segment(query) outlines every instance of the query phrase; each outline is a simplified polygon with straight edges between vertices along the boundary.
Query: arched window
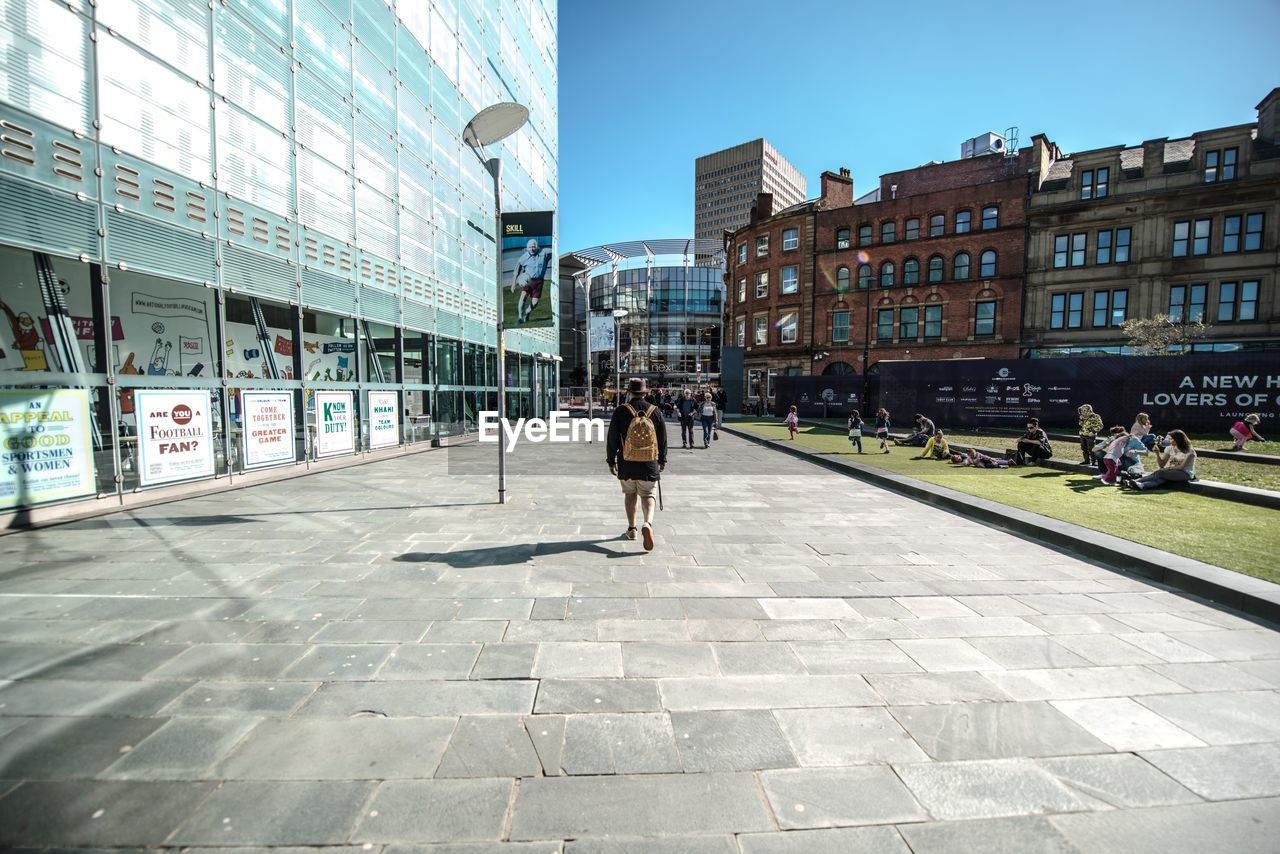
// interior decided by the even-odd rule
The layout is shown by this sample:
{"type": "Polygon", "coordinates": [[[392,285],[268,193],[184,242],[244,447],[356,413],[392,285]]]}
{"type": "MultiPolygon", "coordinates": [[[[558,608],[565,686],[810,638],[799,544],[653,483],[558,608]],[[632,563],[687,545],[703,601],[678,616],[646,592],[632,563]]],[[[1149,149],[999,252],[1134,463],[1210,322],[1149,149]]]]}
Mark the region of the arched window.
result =
{"type": "Polygon", "coordinates": [[[960,210],[955,213],[955,226],[954,230],[957,234],[970,232],[971,228],[971,211],[967,210],[960,210]]]}
{"type": "Polygon", "coordinates": [[[895,231],[896,225],[894,221],[888,221],[881,224],[881,243],[891,243],[895,241],[895,231]]]}
{"type": "Polygon", "coordinates": [[[895,283],[895,267],[893,262],[885,262],[881,265],[880,272],[880,287],[892,287],[895,283]]]}
{"type": "Polygon", "coordinates": [[[832,376],[838,376],[851,375],[855,373],[854,368],[847,363],[838,361],[827,364],[823,371],[823,375],[832,376]]]}
{"type": "Polygon", "coordinates": [[[931,283],[941,282],[944,277],[944,261],[942,256],[936,255],[931,257],[928,263],[928,281],[931,283]]]}
{"type": "Polygon", "coordinates": [[[874,279],[874,272],[870,265],[864,264],[859,266],[858,271],[858,289],[866,289],[870,288],[874,279]]]}
{"type": "Polygon", "coordinates": [[[835,287],[838,293],[843,293],[849,290],[850,280],[850,273],[849,268],[845,266],[840,266],[837,271],[835,287]]]}
{"type": "Polygon", "coordinates": [[[846,249],[850,247],[850,230],[847,228],[842,228],[837,230],[836,237],[836,249],[846,249]]]}
{"type": "Polygon", "coordinates": [[[969,278],[970,258],[967,252],[956,253],[953,263],[953,280],[965,280],[969,278]]]}
{"type": "Polygon", "coordinates": [[[915,285],[919,283],[919,263],[917,258],[909,258],[904,261],[904,285],[915,285]]]}
{"type": "Polygon", "coordinates": [[[863,247],[872,245],[872,226],[868,224],[859,225],[858,232],[858,246],[863,247]]]}
{"type": "Polygon", "coordinates": [[[997,253],[993,250],[985,250],[980,257],[980,275],[984,278],[990,278],[997,275],[997,253]]]}
{"type": "Polygon", "coordinates": [[[988,230],[993,229],[998,227],[998,206],[989,206],[982,209],[982,230],[988,230]]]}
{"type": "Polygon", "coordinates": [[[933,237],[945,235],[945,218],[943,214],[935,214],[930,216],[929,221],[929,236],[933,237]]]}
{"type": "Polygon", "coordinates": [[[908,218],[905,223],[905,240],[914,240],[919,238],[920,222],[919,218],[908,218]]]}

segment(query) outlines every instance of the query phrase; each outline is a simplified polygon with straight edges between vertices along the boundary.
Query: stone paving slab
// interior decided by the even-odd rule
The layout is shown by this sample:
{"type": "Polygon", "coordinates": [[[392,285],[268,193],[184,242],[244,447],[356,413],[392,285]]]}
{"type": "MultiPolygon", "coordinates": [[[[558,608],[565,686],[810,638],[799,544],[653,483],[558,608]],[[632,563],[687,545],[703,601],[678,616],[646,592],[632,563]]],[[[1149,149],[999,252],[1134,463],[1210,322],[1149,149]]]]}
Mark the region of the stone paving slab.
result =
{"type": "Polygon", "coordinates": [[[452,472],[451,460],[490,459],[490,449],[467,445],[0,538],[0,849],[186,849],[197,852],[375,851],[379,854],[725,854],[1004,851],[1023,852],[1273,850],[1280,793],[1280,632],[1238,614],[726,436],[711,449],[672,454],[654,551],[621,539],[620,494],[590,447],[540,446],[536,478],[513,468],[510,503],[493,505],[493,479],[452,472]]]}

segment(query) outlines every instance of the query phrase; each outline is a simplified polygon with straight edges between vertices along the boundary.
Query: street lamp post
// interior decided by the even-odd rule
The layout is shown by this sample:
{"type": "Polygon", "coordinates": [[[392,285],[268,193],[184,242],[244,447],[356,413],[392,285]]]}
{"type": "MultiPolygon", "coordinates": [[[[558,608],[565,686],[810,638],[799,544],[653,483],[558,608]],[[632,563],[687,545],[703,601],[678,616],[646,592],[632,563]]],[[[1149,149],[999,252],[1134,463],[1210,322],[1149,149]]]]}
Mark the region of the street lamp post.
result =
{"type": "MultiPolygon", "coordinates": [[[[506,421],[506,390],[504,332],[504,309],[501,278],[502,222],[500,185],[501,161],[499,157],[486,158],[483,153],[484,146],[496,143],[516,132],[528,121],[529,109],[519,103],[501,102],[482,109],[468,122],[463,131],[463,141],[470,147],[492,178],[495,222],[494,238],[497,326],[498,413],[500,424],[506,421]]],[[[506,490],[505,442],[500,437],[497,443],[499,456],[498,475],[498,504],[506,504],[506,490]]]]}
{"type": "Polygon", "coordinates": [[[593,383],[592,368],[593,356],[591,334],[591,314],[589,294],[589,278],[585,273],[577,278],[578,282],[583,287],[586,325],[586,330],[584,334],[586,341],[587,393],[588,419],[593,418],[593,383]]]}
{"type": "Polygon", "coordinates": [[[862,354],[862,395],[859,408],[865,410],[869,405],[868,401],[869,381],[868,369],[869,351],[869,338],[871,298],[872,291],[869,281],[866,290],[866,305],[864,331],[864,344],[862,354]]]}
{"type": "Polygon", "coordinates": [[[620,320],[628,315],[629,311],[624,308],[616,308],[611,312],[615,322],[615,343],[614,366],[616,391],[614,404],[615,410],[621,401],[622,389],[622,382],[620,356],[620,320]]]}

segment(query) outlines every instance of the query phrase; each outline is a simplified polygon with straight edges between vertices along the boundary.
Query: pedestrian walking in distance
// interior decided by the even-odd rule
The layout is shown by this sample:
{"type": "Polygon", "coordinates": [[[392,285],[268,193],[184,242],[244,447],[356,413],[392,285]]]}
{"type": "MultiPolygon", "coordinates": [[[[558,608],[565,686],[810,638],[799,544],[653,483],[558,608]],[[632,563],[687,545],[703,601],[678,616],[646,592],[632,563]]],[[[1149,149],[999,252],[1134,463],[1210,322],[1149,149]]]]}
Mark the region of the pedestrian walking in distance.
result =
{"type": "Polygon", "coordinates": [[[681,432],[682,448],[694,448],[694,415],[699,403],[693,397],[691,389],[685,388],[677,403],[677,413],[679,417],[681,432]]]}
{"type": "Polygon", "coordinates": [[[710,392],[705,392],[700,408],[701,420],[703,431],[703,449],[709,447],[713,431],[716,425],[717,407],[710,392]]]}
{"type": "Polygon", "coordinates": [[[619,479],[624,497],[624,504],[628,522],[625,537],[633,541],[637,535],[636,516],[639,508],[643,519],[640,529],[645,550],[652,550],[654,546],[653,525],[658,482],[667,460],[667,440],[664,422],[657,408],[645,402],[647,383],[642,377],[628,380],[628,401],[614,410],[607,437],[607,461],[610,471],[619,479]]]}

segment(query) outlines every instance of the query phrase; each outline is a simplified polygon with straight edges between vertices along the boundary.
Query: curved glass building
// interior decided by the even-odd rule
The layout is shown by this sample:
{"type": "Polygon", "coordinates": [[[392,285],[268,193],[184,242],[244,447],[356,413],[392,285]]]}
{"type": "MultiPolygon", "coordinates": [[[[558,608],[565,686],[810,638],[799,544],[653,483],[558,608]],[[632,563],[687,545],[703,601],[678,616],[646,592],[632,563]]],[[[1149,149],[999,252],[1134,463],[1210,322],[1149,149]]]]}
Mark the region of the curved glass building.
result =
{"type": "MultiPolygon", "coordinates": [[[[575,329],[585,331],[587,312],[608,314],[617,308],[628,312],[618,323],[621,369],[624,376],[642,376],[657,386],[719,382],[724,282],[724,254],[718,240],[671,239],[623,242],[573,252],[561,257],[562,270],[572,272],[575,289],[575,329]]],[[[593,368],[596,373],[611,372],[613,352],[595,352],[593,368]]]]}

